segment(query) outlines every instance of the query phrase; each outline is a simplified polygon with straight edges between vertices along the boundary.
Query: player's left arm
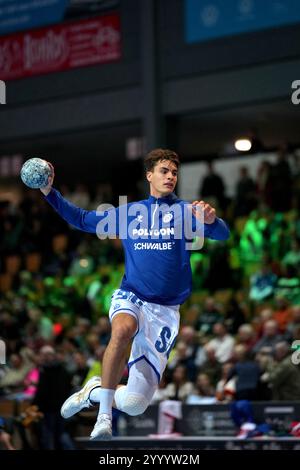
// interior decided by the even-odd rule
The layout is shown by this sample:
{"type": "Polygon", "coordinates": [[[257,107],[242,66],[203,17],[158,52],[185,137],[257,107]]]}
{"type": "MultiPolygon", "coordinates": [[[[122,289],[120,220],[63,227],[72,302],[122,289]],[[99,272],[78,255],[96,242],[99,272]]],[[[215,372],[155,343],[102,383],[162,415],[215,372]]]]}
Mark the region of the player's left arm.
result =
{"type": "Polygon", "coordinates": [[[204,237],[216,240],[227,240],[230,235],[230,231],[227,225],[224,220],[216,216],[216,210],[209,204],[202,201],[195,201],[192,203],[193,213],[197,220],[204,221],[204,237]]]}

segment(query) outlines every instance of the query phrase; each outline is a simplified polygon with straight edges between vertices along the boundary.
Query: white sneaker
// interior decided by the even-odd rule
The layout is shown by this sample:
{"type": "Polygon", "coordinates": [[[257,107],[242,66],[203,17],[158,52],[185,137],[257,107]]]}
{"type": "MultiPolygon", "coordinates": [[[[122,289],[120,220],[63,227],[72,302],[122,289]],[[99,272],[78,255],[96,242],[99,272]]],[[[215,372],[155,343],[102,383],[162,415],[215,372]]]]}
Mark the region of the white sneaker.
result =
{"type": "Polygon", "coordinates": [[[63,404],[61,408],[61,416],[66,419],[69,418],[80,411],[84,408],[88,408],[93,406],[89,398],[91,391],[95,388],[101,386],[101,379],[99,376],[95,376],[90,379],[86,383],[81,390],[71,395],[63,404]]]}
{"type": "Polygon", "coordinates": [[[97,419],[96,423],[92,432],[90,436],[90,440],[97,440],[95,439],[104,440],[110,440],[112,437],[112,421],[109,415],[107,414],[100,414],[97,419]]]}

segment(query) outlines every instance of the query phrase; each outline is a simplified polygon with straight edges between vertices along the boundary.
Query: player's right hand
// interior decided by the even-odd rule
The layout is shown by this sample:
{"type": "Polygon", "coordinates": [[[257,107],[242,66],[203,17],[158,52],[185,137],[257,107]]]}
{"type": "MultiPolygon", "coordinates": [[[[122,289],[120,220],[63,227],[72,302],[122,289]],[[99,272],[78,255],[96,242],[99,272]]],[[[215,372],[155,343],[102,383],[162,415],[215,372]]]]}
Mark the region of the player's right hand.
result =
{"type": "Polygon", "coordinates": [[[53,183],[55,175],[55,173],[53,165],[49,162],[47,162],[51,168],[52,170],[52,174],[48,179],[48,185],[46,187],[40,188],[40,190],[46,197],[49,194],[52,188],[53,183]]]}

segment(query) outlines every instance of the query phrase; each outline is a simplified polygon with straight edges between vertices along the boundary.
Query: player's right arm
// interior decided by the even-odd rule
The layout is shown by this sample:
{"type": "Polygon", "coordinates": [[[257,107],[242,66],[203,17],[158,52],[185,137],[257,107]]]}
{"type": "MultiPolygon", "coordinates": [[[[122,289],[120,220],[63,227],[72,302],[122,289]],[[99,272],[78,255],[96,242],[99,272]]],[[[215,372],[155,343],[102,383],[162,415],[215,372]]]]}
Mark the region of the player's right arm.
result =
{"type": "Polygon", "coordinates": [[[118,231],[116,226],[117,220],[116,214],[117,210],[112,208],[105,212],[89,211],[83,209],[76,206],[63,197],[60,192],[53,188],[54,172],[54,167],[50,164],[53,170],[53,175],[49,177],[49,182],[47,186],[40,189],[47,201],[63,219],[71,225],[78,229],[86,232],[95,233],[98,235],[106,234],[104,235],[114,234],[116,235],[118,231]],[[110,224],[113,230],[109,229],[105,232],[101,227],[105,224],[100,223],[106,218],[108,220],[108,211],[115,211],[111,214],[114,219],[115,223],[110,224]]]}

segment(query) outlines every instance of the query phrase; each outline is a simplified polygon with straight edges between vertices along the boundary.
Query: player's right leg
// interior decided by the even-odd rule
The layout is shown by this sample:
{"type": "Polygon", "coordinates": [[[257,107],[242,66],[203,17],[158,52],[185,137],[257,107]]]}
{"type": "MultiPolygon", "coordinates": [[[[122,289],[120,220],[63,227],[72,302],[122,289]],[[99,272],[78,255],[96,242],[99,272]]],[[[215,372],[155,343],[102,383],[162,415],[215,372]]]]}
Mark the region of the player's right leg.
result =
{"type": "Polygon", "coordinates": [[[102,366],[102,387],[99,392],[99,397],[100,405],[97,420],[91,435],[91,439],[110,439],[112,435],[112,406],[116,388],[120,381],[124,369],[127,352],[128,347],[132,338],[137,330],[137,320],[135,316],[121,311],[112,318],[112,329],[111,338],[104,355],[102,366]]]}

